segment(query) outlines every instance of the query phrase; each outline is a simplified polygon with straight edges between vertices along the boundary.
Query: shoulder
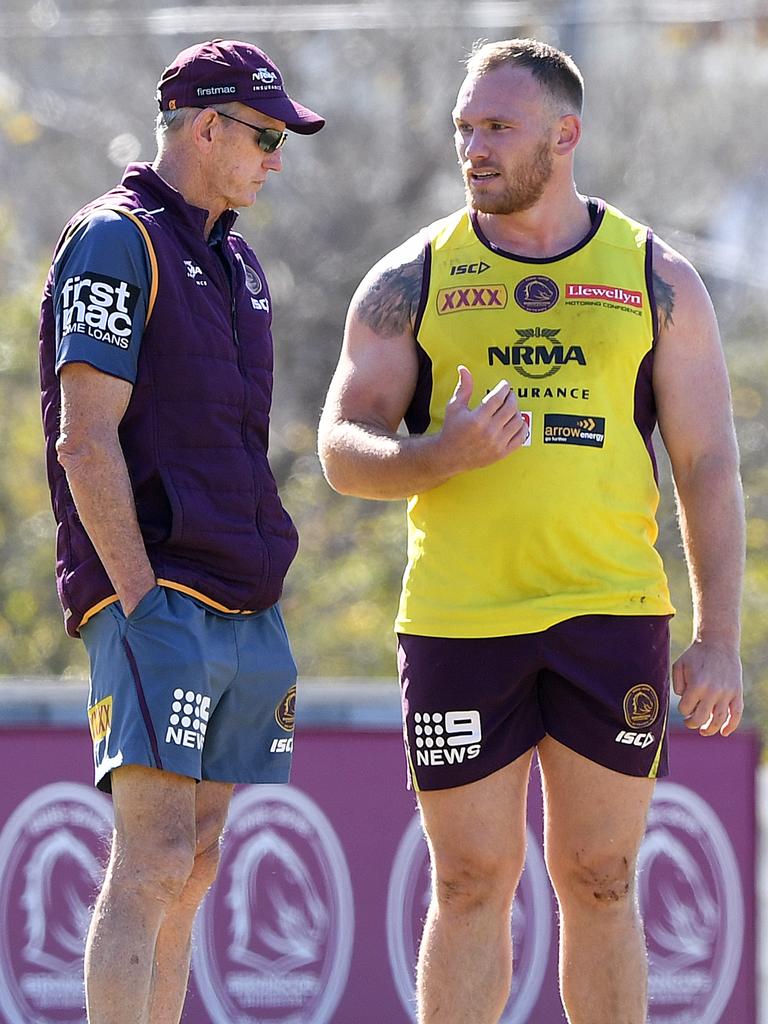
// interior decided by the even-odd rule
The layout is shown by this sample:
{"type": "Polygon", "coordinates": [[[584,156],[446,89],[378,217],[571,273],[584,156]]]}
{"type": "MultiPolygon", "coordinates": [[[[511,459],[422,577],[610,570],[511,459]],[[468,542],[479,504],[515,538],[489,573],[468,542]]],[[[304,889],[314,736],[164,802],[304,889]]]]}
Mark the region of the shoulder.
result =
{"type": "Polygon", "coordinates": [[[420,231],[390,252],[370,270],[356,290],[351,306],[351,314],[366,324],[375,333],[385,335],[402,333],[414,321],[420,300],[429,239],[425,231],[420,231]]]}
{"type": "Polygon", "coordinates": [[[656,306],[659,332],[672,327],[677,319],[695,317],[702,314],[708,314],[711,309],[711,301],[704,283],[692,263],[666,242],[654,235],[652,241],[651,278],[654,302],[656,306]]]}
{"type": "Polygon", "coordinates": [[[57,263],[78,253],[90,258],[102,255],[112,258],[117,253],[143,254],[145,247],[144,239],[138,226],[133,219],[113,209],[98,208],[88,212],[82,217],[73,219],[70,231],[57,255],[57,263]]]}

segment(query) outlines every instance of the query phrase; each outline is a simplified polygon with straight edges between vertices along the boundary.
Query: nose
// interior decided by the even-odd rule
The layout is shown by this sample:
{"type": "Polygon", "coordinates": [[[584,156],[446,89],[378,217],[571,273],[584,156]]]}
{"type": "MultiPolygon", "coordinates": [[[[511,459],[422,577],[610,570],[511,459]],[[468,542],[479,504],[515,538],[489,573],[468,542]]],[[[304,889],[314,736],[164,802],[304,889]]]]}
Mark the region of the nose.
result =
{"type": "Polygon", "coordinates": [[[487,156],[489,151],[486,135],[478,129],[474,129],[464,140],[464,154],[467,159],[475,159],[487,156]]]}
{"type": "Polygon", "coordinates": [[[270,153],[265,154],[264,165],[267,169],[276,172],[281,172],[283,165],[282,149],[278,149],[270,153]]]}

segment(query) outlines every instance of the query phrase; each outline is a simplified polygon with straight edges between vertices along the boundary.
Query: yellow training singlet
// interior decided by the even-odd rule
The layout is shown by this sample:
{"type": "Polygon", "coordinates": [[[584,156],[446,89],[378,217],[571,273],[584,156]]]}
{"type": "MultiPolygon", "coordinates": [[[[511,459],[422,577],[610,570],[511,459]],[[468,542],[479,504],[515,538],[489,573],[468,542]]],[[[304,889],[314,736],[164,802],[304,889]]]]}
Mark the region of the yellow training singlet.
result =
{"type": "Polygon", "coordinates": [[[656,550],[658,493],[651,436],[656,420],[651,378],[655,329],[649,230],[601,202],[592,202],[593,226],[584,241],[552,260],[517,257],[489,243],[466,210],[431,225],[417,338],[420,362],[419,385],[405,421],[413,432],[437,433],[458,378],[458,364],[466,364],[475,380],[471,408],[502,379],[508,379],[530,424],[530,442],[494,465],[459,474],[442,485],[409,499],[408,561],[396,627],[399,632],[445,637],[484,637],[537,632],[565,619],[584,614],[653,615],[673,613],[661,558],[656,550]]]}

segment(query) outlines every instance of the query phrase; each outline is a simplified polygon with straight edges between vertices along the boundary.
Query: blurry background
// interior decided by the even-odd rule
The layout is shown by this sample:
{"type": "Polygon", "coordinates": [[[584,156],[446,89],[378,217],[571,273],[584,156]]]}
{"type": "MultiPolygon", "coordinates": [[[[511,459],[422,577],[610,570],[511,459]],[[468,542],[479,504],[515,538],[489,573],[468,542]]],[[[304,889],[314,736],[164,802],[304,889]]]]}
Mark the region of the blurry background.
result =
{"type": "MultiPolygon", "coordinates": [[[[749,556],[744,609],[744,648],[749,720],[768,731],[768,462],[768,162],[764,127],[768,90],[768,9],[764,0],[544,0],[533,2],[386,0],[329,3],[219,4],[189,2],[176,8],[115,0],[4,0],[0,9],[0,644],[0,675],[85,676],[84,651],[64,635],[53,579],[53,525],[45,482],[37,390],[37,321],[40,290],[60,227],[80,205],[115,184],[126,161],[154,158],[155,84],[162,68],[186,45],[213,36],[244,37],[265,48],[280,65],[292,95],[327,116],[328,128],[314,138],[291,137],[285,149],[285,167],[238,222],[267,270],[275,304],[276,383],[271,454],[285,502],[300,529],[302,547],[287,584],[284,606],[301,671],[304,676],[393,676],[392,622],[404,559],[404,505],[340,499],[325,485],[315,453],[315,430],[327,384],[336,361],[347,304],[363,272],[394,245],[464,201],[453,148],[450,111],[463,74],[462,59],[476,39],[534,35],[573,53],[587,80],[585,134],[576,164],[580,190],[606,199],[648,224],[698,266],[716,302],[730,367],[747,497],[749,556]]],[[[660,512],[661,540],[679,613],[673,624],[676,654],[690,635],[690,602],[669,486],[660,512]]],[[[701,430],[708,430],[708,410],[701,408],[701,430]]]]}

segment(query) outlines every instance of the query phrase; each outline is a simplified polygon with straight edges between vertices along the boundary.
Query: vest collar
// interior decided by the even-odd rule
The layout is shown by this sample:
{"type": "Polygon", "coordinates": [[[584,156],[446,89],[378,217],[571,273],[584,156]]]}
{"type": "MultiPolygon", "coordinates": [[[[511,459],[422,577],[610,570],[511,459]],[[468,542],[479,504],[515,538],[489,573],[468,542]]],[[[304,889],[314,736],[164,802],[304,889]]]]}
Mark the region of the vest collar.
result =
{"type": "MultiPolygon", "coordinates": [[[[132,163],[127,166],[121,182],[122,186],[132,191],[137,191],[151,201],[150,206],[155,204],[171,210],[175,216],[179,218],[202,237],[208,217],[208,211],[187,202],[181,193],[164,180],[148,163],[132,163]]],[[[222,238],[229,234],[238,216],[235,210],[225,210],[216,221],[211,232],[211,237],[222,238]]]]}

